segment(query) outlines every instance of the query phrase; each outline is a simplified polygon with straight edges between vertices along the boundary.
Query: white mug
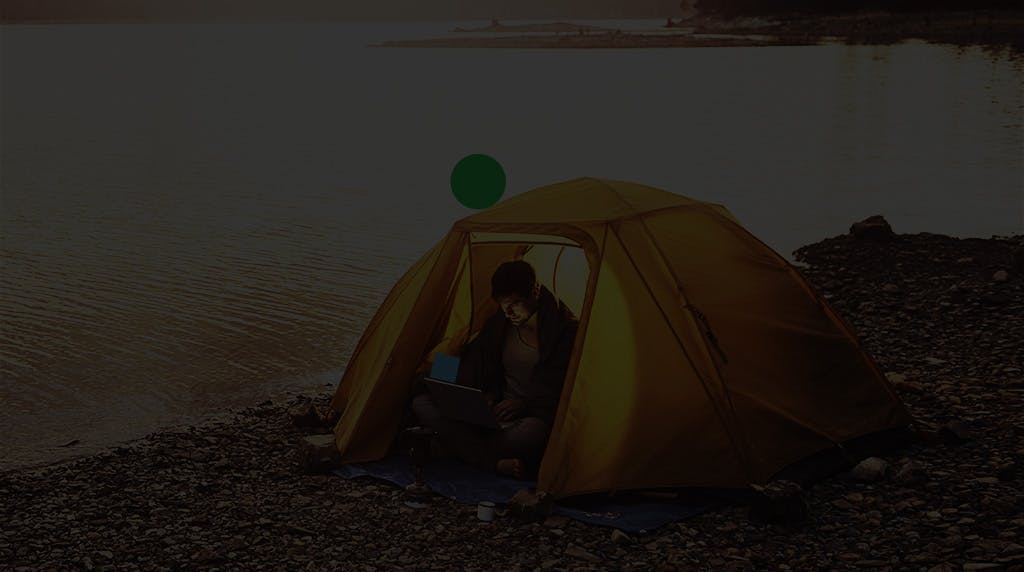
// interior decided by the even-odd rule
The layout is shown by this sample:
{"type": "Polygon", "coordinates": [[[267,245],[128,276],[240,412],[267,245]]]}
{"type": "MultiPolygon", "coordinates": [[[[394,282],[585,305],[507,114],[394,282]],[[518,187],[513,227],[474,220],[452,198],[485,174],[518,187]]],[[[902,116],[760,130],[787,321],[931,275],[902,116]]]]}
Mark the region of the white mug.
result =
{"type": "Polygon", "coordinates": [[[478,504],[477,513],[477,518],[482,521],[487,522],[493,521],[495,517],[495,503],[488,501],[482,501],[478,504]]]}

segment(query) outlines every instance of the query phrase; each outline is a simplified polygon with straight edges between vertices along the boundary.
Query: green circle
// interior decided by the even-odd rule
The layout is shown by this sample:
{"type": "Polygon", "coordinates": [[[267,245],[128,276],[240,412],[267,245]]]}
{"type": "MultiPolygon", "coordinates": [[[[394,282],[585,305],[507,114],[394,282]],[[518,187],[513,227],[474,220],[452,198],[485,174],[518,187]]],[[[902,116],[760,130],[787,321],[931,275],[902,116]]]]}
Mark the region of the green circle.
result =
{"type": "Polygon", "coordinates": [[[487,155],[481,154],[471,154],[461,159],[455,166],[452,171],[450,180],[451,190],[460,203],[469,208],[476,209],[485,209],[495,204],[502,196],[506,187],[506,174],[498,161],[487,155]]]}

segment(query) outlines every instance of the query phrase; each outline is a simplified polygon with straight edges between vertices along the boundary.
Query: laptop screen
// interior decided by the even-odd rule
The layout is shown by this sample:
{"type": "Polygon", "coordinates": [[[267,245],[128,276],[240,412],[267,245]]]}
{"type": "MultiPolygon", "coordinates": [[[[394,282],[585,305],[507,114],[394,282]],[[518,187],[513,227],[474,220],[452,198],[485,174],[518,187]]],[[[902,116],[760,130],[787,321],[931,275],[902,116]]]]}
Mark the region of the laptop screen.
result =
{"type": "Polygon", "coordinates": [[[440,353],[435,354],[430,374],[431,378],[443,381],[454,383],[456,380],[460,361],[460,357],[440,353]]]}

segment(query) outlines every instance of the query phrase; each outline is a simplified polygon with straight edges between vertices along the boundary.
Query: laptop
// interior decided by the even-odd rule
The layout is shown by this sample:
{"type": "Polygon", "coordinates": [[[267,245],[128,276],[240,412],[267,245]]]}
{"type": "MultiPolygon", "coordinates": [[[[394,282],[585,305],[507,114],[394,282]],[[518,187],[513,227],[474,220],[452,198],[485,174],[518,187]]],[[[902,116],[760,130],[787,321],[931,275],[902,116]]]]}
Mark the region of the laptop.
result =
{"type": "Polygon", "coordinates": [[[425,385],[443,415],[448,418],[491,429],[497,429],[501,427],[481,391],[475,388],[455,384],[459,363],[459,357],[437,353],[430,373],[424,380],[425,385]]]}

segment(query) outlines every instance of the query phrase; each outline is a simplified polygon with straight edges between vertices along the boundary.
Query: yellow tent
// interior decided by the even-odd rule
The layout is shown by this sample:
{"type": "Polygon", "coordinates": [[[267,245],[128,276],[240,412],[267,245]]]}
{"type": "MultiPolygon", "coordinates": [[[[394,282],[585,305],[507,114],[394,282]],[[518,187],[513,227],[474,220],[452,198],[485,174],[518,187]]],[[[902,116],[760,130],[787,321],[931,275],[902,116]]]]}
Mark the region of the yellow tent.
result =
{"type": "Polygon", "coordinates": [[[557,415],[539,474],[538,489],[560,497],[591,492],[668,487],[741,487],[765,481],[794,462],[862,436],[910,423],[904,406],[843,321],[789,263],[743,228],[725,208],[638,184],[583,178],[534,189],[456,222],[446,237],[423,255],[393,288],[364,332],[345,371],[331,406],[343,414],[334,431],[343,462],[376,460],[385,456],[399,431],[414,375],[425,370],[435,352],[457,353],[497,307],[489,297],[489,277],[501,262],[519,257],[533,262],[541,281],[577,313],[580,324],[557,415]]]}

